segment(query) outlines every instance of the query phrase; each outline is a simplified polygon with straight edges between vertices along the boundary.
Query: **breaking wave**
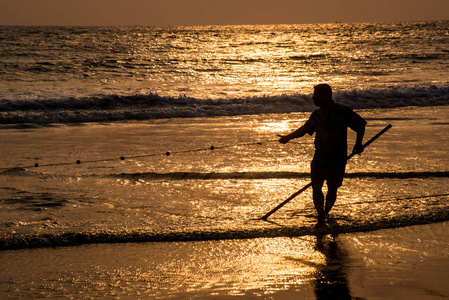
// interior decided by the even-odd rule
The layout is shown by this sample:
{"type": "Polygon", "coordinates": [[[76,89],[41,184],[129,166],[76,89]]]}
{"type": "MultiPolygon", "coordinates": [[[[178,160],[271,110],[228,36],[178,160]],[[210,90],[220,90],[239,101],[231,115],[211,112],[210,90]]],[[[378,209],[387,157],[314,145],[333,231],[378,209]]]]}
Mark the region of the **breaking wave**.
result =
{"type": "MultiPolygon", "coordinates": [[[[74,97],[40,100],[33,99],[21,100],[0,100],[0,124],[20,124],[29,123],[34,124],[96,122],[134,120],[148,120],[152,119],[202,117],[229,116],[274,113],[307,112],[316,109],[310,96],[302,94],[241,98],[207,99],[199,99],[187,97],[166,97],[155,94],[127,96],[113,95],[78,98],[74,97]]],[[[345,91],[335,93],[335,100],[340,103],[345,104],[355,109],[380,108],[387,108],[407,106],[430,106],[449,105],[449,85],[439,86],[431,85],[429,86],[397,87],[388,89],[376,89],[345,91]]]]}

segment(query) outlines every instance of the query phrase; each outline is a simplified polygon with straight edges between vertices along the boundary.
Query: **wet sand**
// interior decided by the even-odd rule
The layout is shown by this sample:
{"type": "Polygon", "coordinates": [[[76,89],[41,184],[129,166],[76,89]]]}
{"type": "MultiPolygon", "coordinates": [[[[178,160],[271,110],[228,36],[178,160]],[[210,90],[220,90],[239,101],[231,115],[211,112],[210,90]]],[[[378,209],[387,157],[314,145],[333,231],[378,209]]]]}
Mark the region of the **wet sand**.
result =
{"type": "Polygon", "coordinates": [[[266,238],[196,242],[102,244],[69,247],[30,249],[0,252],[0,299],[26,299],[38,297],[83,299],[89,298],[152,299],[226,299],[230,298],[251,299],[442,299],[449,297],[449,222],[445,222],[362,233],[342,234],[338,236],[308,236],[288,238],[266,238]]]}

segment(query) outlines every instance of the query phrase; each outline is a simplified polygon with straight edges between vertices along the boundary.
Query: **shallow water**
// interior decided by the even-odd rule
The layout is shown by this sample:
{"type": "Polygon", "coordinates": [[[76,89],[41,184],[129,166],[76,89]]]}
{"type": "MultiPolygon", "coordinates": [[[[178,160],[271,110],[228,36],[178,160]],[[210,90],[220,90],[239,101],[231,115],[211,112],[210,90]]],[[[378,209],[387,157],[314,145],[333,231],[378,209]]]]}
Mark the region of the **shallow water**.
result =
{"type": "MultiPolygon", "coordinates": [[[[28,247],[120,241],[150,240],[198,240],[270,236],[301,235],[314,233],[316,216],[311,203],[311,191],[307,190],[269,218],[276,224],[256,220],[308,182],[309,163],[313,154],[313,137],[305,137],[295,143],[283,145],[276,142],[276,135],[288,132],[303,123],[307,113],[253,116],[162,120],[124,123],[34,126],[27,129],[4,126],[0,133],[3,142],[2,155],[1,220],[2,248],[28,247]]],[[[384,110],[363,110],[358,112],[369,121],[365,141],[391,122],[393,127],[370,146],[361,157],[355,157],[347,165],[348,176],[339,192],[339,199],[332,212],[335,223],[331,231],[348,232],[435,222],[448,219],[448,187],[447,182],[449,159],[447,155],[448,107],[409,107],[384,110]]],[[[355,135],[350,135],[351,145],[355,135]]]]}

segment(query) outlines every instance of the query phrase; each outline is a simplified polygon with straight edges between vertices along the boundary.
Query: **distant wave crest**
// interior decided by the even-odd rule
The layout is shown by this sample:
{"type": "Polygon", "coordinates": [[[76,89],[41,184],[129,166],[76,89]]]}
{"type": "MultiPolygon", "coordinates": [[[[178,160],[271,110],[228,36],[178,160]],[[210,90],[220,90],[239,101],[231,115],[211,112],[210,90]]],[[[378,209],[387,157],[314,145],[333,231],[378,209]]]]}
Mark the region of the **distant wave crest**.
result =
{"type": "MultiPolygon", "coordinates": [[[[129,96],[111,95],[79,98],[73,97],[58,99],[34,100],[0,100],[0,124],[9,124],[35,123],[39,124],[54,123],[96,122],[130,120],[143,120],[169,118],[207,117],[244,115],[270,113],[282,113],[314,111],[315,107],[310,96],[302,94],[241,98],[207,99],[199,99],[187,97],[166,97],[155,94],[129,96]]],[[[406,106],[426,106],[449,105],[449,85],[439,86],[431,85],[427,86],[397,87],[388,89],[375,89],[344,91],[335,93],[335,100],[356,109],[375,108],[388,108],[406,106]]]]}

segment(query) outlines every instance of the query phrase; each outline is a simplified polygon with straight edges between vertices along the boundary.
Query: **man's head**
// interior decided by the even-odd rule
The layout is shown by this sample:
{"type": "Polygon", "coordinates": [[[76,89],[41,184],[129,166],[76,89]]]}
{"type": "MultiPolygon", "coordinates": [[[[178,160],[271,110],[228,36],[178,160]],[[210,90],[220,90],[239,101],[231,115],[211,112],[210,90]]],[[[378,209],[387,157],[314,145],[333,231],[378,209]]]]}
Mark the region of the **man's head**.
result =
{"type": "Polygon", "coordinates": [[[315,105],[319,107],[324,107],[332,103],[332,91],[331,87],[327,84],[319,84],[314,87],[314,93],[312,98],[314,102],[315,105]]]}

